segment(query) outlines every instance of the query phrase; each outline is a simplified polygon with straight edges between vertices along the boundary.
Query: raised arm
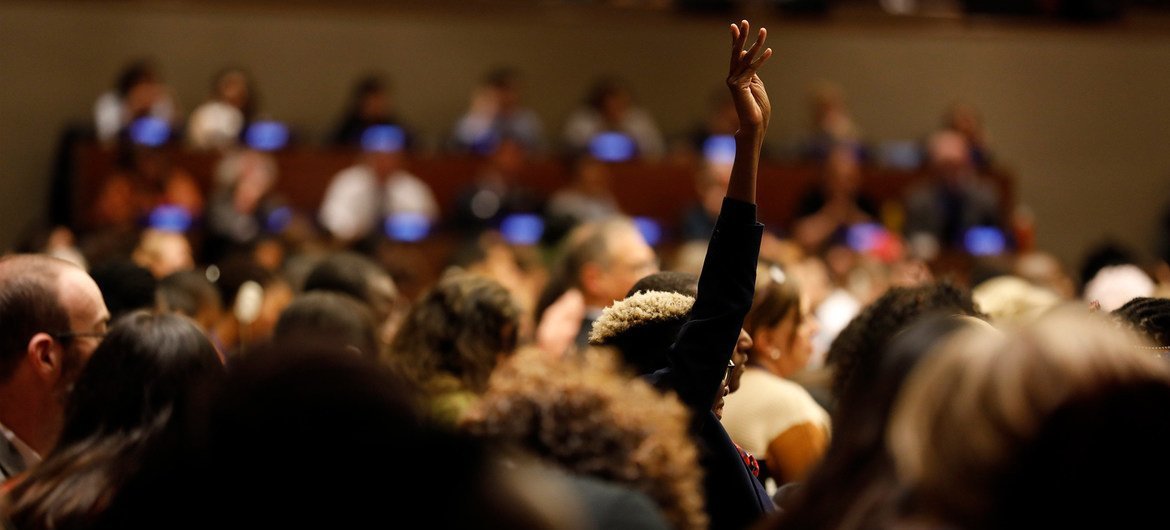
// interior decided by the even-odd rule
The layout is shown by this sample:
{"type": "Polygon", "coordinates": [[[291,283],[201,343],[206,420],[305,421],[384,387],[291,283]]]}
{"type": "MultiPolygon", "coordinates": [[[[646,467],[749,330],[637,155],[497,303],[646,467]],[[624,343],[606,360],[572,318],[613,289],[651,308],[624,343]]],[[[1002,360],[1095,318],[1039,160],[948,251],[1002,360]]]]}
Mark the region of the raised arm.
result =
{"type": "Polygon", "coordinates": [[[750,49],[743,50],[749,23],[743,21],[740,25],[731,27],[733,49],[727,82],[731,90],[740,121],[735,158],[727,195],[722,205],[710,242],[699,281],[697,298],[688,319],[669,353],[672,369],[661,383],[675,390],[683,401],[696,412],[709,412],[721,387],[721,380],[738,339],[743,320],[751,305],[754,292],[755,274],[763,228],[756,220],[755,189],[759,156],[771,109],[767,95],[756,71],[771,54],[771,49],[761,51],[766,33],[763,29],[750,49]]]}
{"type": "Polygon", "coordinates": [[[736,25],[730,25],[732,45],[729,72],[726,82],[731,93],[741,126],[736,134],[736,152],[727,192],[728,197],[749,203],[755,203],[756,191],[756,175],[760,154],[771,113],[771,105],[763,83],[757,74],[760,66],[772,56],[772,48],[763,48],[767,33],[766,28],[759,29],[756,40],[749,49],[744,49],[751,27],[746,19],[736,25]]]}

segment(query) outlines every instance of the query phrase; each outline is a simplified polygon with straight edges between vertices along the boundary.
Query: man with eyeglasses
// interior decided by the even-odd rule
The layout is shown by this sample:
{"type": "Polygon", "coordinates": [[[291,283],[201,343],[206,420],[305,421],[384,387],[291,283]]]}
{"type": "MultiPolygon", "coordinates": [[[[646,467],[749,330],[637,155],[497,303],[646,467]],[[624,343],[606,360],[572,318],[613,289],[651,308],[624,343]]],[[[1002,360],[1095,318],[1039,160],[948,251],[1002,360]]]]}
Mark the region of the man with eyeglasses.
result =
{"type": "Polygon", "coordinates": [[[98,286],[84,270],[68,262],[42,255],[14,255],[0,259],[0,435],[0,480],[4,480],[37,463],[54,445],[62,427],[66,395],[83,367],[104,336],[110,316],[98,286]]]}

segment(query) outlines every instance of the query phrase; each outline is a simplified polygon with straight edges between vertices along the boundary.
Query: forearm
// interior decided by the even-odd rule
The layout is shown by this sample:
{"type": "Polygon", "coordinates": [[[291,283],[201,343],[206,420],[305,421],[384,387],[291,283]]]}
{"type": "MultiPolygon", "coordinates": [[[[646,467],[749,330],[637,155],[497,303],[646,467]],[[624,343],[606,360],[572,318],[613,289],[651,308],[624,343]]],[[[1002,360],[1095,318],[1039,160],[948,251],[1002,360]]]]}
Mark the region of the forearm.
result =
{"type": "Polygon", "coordinates": [[[736,153],[726,195],[728,197],[752,204],[756,203],[756,181],[761,149],[763,144],[764,131],[741,127],[735,135],[736,147],[736,153]]]}

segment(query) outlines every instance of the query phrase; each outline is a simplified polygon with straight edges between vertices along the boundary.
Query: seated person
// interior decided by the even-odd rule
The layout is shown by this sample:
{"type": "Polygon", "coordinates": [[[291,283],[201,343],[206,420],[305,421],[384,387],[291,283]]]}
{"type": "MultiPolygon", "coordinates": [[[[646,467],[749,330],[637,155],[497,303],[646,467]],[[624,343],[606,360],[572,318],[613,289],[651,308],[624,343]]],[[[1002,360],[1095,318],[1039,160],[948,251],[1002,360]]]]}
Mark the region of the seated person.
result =
{"type": "Polygon", "coordinates": [[[821,179],[818,185],[803,196],[797,206],[797,219],[794,229],[794,236],[806,251],[816,253],[832,242],[841,240],[845,230],[852,224],[876,221],[879,216],[878,207],[875,201],[860,191],[861,175],[859,161],[853,148],[844,144],[831,147],[822,166],[821,179]]]}
{"type": "Polygon", "coordinates": [[[830,81],[823,81],[813,86],[810,92],[809,107],[811,118],[811,131],[802,148],[802,157],[807,160],[819,161],[824,159],[834,146],[845,145],[854,150],[858,158],[866,158],[867,150],[861,139],[861,134],[853,119],[846,103],[843,89],[830,81]]]}
{"type": "Polygon", "coordinates": [[[695,174],[695,189],[698,201],[684,212],[681,224],[682,239],[689,242],[696,241],[704,242],[709,239],[714,228],[727,187],[732,165],[721,161],[705,160],[695,174]]]}
{"type": "Polygon", "coordinates": [[[600,220],[620,214],[620,210],[612,191],[610,168],[604,163],[589,155],[583,155],[574,161],[570,184],[553,194],[545,210],[546,218],[560,220],[574,226],[581,223],[600,220]]]}
{"type": "Polygon", "coordinates": [[[207,215],[207,238],[205,242],[205,260],[213,262],[232,252],[249,248],[265,236],[281,232],[291,220],[292,212],[274,190],[278,177],[276,161],[271,155],[256,150],[240,150],[225,156],[218,165],[215,186],[209,203],[207,215]]]}
{"type": "Polygon", "coordinates": [[[535,153],[543,150],[544,142],[541,120],[534,111],[523,105],[518,72],[510,68],[498,68],[488,73],[473,94],[469,110],[456,123],[451,142],[456,150],[482,154],[491,153],[504,138],[511,138],[528,153],[535,153]]]}
{"type": "Polygon", "coordinates": [[[115,172],[104,181],[96,196],[90,213],[92,225],[99,228],[119,230],[129,230],[146,225],[152,212],[160,206],[176,207],[189,221],[202,215],[204,204],[203,194],[195,179],[189,172],[175,164],[165,152],[149,145],[128,143],[118,145],[118,158],[115,172]]]}
{"type": "Polygon", "coordinates": [[[146,60],[138,60],[129,64],[120,72],[113,89],[102,94],[94,105],[94,118],[95,130],[98,140],[103,143],[111,143],[125,132],[126,127],[135,119],[148,116],[173,125],[178,118],[176,104],[170,90],[163,82],[154,64],[146,60]]]}
{"type": "Polygon", "coordinates": [[[601,133],[614,132],[625,134],[634,142],[637,156],[644,158],[653,159],[661,157],[665,151],[665,142],[657,124],[651,115],[645,110],[633,104],[632,97],[627,88],[616,79],[606,78],[598,81],[591,90],[585,105],[578,109],[569,117],[564,130],[564,141],[572,151],[578,153],[587,151],[595,137],[601,133]]]}
{"type": "Polygon", "coordinates": [[[522,186],[519,181],[521,173],[528,164],[528,154],[519,138],[504,137],[500,139],[493,147],[472,184],[459,192],[455,199],[453,218],[456,229],[468,236],[475,236],[485,230],[498,228],[504,218],[513,213],[538,213],[543,210],[541,198],[534,192],[522,186]]]}
{"type": "Polygon", "coordinates": [[[391,126],[376,126],[368,129],[363,135],[363,151],[357,163],[335,175],[327,190],[318,215],[321,224],[333,238],[347,245],[381,233],[383,221],[388,217],[401,214],[417,215],[432,223],[438,217],[439,211],[432,192],[427,184],[404,168],[402,150],[405,144],[405,134],[398,128],[391,126]]]}
{"type": "Polygon", "coordinates": [[[191,146],[200,149],[224,148],[237,145],[245,128],[255,117],[257,110],[257,95],[251,78],[245,71],[237,68],[229,68],[220,72],[213,82],[211,99],[198,107],[192,112],[188,121],[187,140],[191,146]]]}
{"type": "Polygon", "coordinates": [[[394,125],[404,130],[404,149],[409,151],[413,144],[413,136],[401,122],[395,112],[393,96],[389,83],[377,75],[368,75],[358,80],[352,91],[350,102],[341,120],[331,136],[330,142],[336,146],[360,147],[363,133],[370,127],[376,125],[394,125]]]}
{"type": "Polygon", "coordinates": [[[736,136],[737,150],[726,196],[708,250],[692,307],[686,312],[659,312],[668,318],[655,320],[654,313],[640,310],[643,302],[666,302],[656,305],[669,308],[681,306],[685,295],[652,291],[632,295],[608,308],[593,326],[590,344],[616,347],[633,370],[661,390],[675,392],[692,414],[690,434],[700,448],[700,463],[704,472],[704,495],[712,528],[734,529],[751,527],[775,507],[753,472],[750,459],[734,444],[712,410],[730,388],[733,351],[741,344],[742,325],[752,303],[756,266],[764,227],[756,220],[756,172],[772,106],[756,70],[771,56],[771,49],[763,50],[764,29],[746,52],[742,51],[749,35],[747,20],[731,27],[733,45],[727,84],[735,101],[741,124],[736,136]]]}
{"type": "MultiPolygon", "coordinates": [[[[945,248],[962,246],[967,230],[977,226],[990,226],[1002,229],[1006,226],[999,193],[993,184],[981,177],[971,158],[968,141],[955,131],[939,131],[930,138],[928,149],[929,180],[912,189],[905,199],[906,219],[905,231],[912,248],[945,248]]],[[[929,260],[931,252],[918,250],[919,256],[929,260]]]]}

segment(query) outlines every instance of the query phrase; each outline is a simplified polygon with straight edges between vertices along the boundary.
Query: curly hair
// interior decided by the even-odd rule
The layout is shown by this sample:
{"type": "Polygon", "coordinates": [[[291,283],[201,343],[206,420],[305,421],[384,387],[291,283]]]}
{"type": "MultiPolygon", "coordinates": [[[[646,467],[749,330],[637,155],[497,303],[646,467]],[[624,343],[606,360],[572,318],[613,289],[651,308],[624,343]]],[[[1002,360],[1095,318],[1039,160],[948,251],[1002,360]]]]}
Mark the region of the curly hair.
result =
{"type": "Polygon", "coordinates": [[[1170,299],[1146,297],[1139,297],[1131,300],[1112,312],[1111,316],[1125,327],[1137,332],[1152,341],[1154,346],[1165,347],[1170,347],[1170,299]]]}
{"type": "Polygon", "coordinates": [[[666,352],[686,320],[694,303],[694,297],[671,292],[648,291],[635,294],[608,307],[594,323],[589,338],[589,344],[596,346],[609,346],[618,349],[626,363],[639,374],[651,373],[667,366],[666,352]]]}
{"type": "Polygon", "coordinates": [[[448,374],[459,380],[467,390],[478,393],[483,391],[500,355],[511,353],[517,342],[521,310],[507,290],[494,280],[474,274],[458,272],[445,275],[412,307],[391,345],[387,360],[389,365],[396,365],[423,387],[439,375],[448,374]]]}
{"type": "Polygon", "coordinates": [[[519,448],[576,473],[630,486],[651,497],[676,529],[706,529],[708,521],[704,510],[696,448],[687,436],[688,412],[676,397],[663,395],[642,380],[621,376],[612,352],[595,349],[587,351],[585,359],[570,361],[552,359],[535,350],[519,353],[494,372],[487,392],[464,419],[463,426],[472,433],[519,448]]]}
{"type": "Polygon", "coordinates": [[[847,393],[855,392],[854,388],[866,386],[881,361],[881,353],[893,336],[927,313],[942,312],[986,318],[977,308],[969,292],[962,290],[947,281],[911,287],[892,288],[867,307],[846,326],[831,344],[826,360],[834,369],[831,391],[834,401],[839,404],[847,393]]]}

